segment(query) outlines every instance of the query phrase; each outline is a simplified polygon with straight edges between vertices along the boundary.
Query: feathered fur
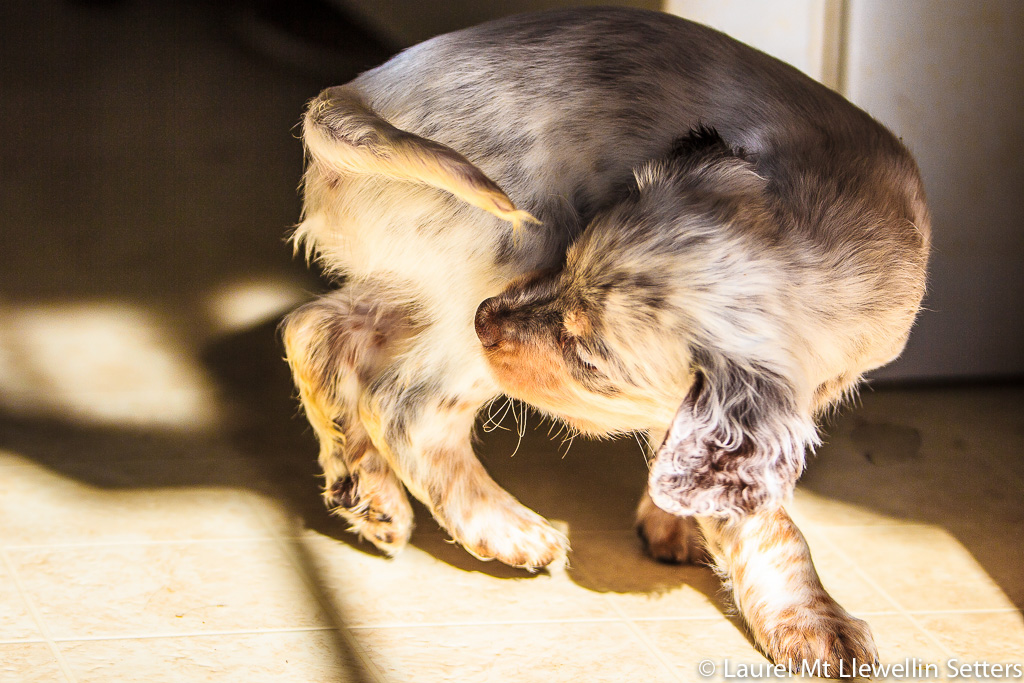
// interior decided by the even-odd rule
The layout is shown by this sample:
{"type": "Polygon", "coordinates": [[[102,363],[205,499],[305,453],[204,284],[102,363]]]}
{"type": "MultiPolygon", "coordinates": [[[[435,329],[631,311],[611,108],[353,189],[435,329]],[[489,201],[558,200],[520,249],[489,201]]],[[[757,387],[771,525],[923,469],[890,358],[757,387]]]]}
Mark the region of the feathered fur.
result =
{"type": "Polygon", "coordinates": [[[473,555],[535,570],[566,555],[568,539],[494,483],[474,455],[469,437],[478,410],[506,392],[591,435],[645,430],[655,459],[637,523],[653,555],[672,560],[696,560],[701,537],[757,641],[776,662],[807,655],[834,663],[875,656],[870,631],[832,600],[818,581],[805,541],[781,507],[803,469],[805,450],[816,443],[815,415],[853,390],[863,373],[894,358],[903,347],[922,297],[930,232],[920,178],[911,156],[886,129],[838,96],[790,67],[708,28],[653,11],[589,9],[518,16],[431,39],[345,85],[325,90],[308,108],[302,133],[308,154],[302,219],[294,243],[344,279],[338,290],[299,309],[282,323],[287,356],[307,414],[319,438],[327,504],[374,544],[392,554],[402,548],[413,526],[406,490],[423,502],[443,527],[473,555]]]}

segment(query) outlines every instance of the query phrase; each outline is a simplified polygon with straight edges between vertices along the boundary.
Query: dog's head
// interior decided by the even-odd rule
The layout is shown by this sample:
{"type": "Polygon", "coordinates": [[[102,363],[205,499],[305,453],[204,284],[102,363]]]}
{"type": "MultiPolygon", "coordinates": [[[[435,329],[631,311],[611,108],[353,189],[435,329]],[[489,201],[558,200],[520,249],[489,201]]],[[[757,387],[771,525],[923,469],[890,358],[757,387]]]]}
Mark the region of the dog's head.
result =
{"type": "Polygon", "coordinates": [[[803,451],[816,432],[789,379],[783,294],[787,275],[766,252],[776,225],[767,197],[766,183],[749,160],[728,147],[714,131],[702,129],[679,141],[668,156],[637,170],[637,186],[630,196],[596,217],[569,251],[563,269],[526,276],[479,306],[474,323],[488,361],[504,392],[533,404],[589,434],[600,435],[637,429],[670,429],[651,469],[650,489],[656,504],[675,514],[744,514],[787,496],[803,468],[803,451]]]}

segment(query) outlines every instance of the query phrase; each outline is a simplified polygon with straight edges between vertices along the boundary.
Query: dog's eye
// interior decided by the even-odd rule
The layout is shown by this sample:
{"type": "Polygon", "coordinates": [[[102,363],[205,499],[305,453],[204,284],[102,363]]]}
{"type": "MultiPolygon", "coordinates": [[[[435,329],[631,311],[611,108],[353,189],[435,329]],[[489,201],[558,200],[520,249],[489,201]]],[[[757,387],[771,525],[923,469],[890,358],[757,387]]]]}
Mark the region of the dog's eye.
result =
{"type": "Polygon", "coordinates": [[[580,349],[578,343],[575,348],[577,358],[581,366],[588,371],[595,372],[599,369],[596,364],[592,362],[592,357],[580,349]]]}
{"type": "Polygon", "coordinates": [[[570,358],[574,365],[588,372],[597,372],[599,369],[593,357],[583,346],[577,338],[569,336],[563,347],[563,352],[570,358]]]}
{"type": "Polygon", "coordinates": [[[574,365],[588,372],[597,372],[599,369],[591,354],[589,354],[580,342],[579,338],[574,336],[564,328],[559,330],[558,342],[566,359],[574,365]]]}

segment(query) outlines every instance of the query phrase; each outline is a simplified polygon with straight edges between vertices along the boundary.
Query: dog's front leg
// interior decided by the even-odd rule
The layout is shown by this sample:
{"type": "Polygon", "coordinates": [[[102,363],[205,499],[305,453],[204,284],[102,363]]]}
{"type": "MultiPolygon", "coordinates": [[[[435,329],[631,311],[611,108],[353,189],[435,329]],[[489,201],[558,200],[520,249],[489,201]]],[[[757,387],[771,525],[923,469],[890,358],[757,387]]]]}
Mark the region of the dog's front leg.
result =
{"type": "Polygon", "coordinates": [[[852,616],[827,593],[817,575],[805,539],[783,508],[778,507],[732,521],[707,517],[698,518],[717,568],[731,589],[733,599],[760,648],[775,662],[795,670],[807,671],[817,659],[828,668],[820,667],[815,673],[837,678],[840,674],[840,661],[847,673],[854,662],[872,664],[877,660],[877,652],[868,624],[852,616]]]}
{"type": "Polygon", "coordinates": [[[520,503],[489,476],[473,452],[471,434],[476,413],[483,401],[460,396],[447,396],[424,390],[424,384],[391,396],[387,383],[380,383],[381,390],[360,404],[360,415],[375,444],[412,494],[426,505],[440,524],[473,555],[481,559],[496,559],[508,565],[534,570],[565,556],[568,546],[566,537],[540,516],[520,503]]]}

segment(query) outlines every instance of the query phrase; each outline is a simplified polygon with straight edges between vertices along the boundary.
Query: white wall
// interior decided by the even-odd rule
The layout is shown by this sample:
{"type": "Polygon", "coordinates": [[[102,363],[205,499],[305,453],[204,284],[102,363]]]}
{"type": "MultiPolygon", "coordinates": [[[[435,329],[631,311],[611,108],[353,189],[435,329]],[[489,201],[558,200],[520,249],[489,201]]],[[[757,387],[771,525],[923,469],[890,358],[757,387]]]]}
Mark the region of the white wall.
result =
{"type": "Polygon", "coordinates": [[[886,376],[922,376],[1024,375],[1024,273],[1021,264],[1024,248],[1024,3],[1014,0],[976,0],[972,2],[934,2],[926,0],[851,0],[847,33],[846,96],[891,127],[915,154],[921,167],[933,216],[934,244],[926,308],[903,357],[886,376]]]}
{"type": "Polygon", "coordinates": [[[664,10],[713,27],[795,66],[814,78],[834,88],[838,87],[839,51],[839,35],[842,4],[837,0],[774,0],[768,3],[761,0],[664,0],[664,10]]]}

